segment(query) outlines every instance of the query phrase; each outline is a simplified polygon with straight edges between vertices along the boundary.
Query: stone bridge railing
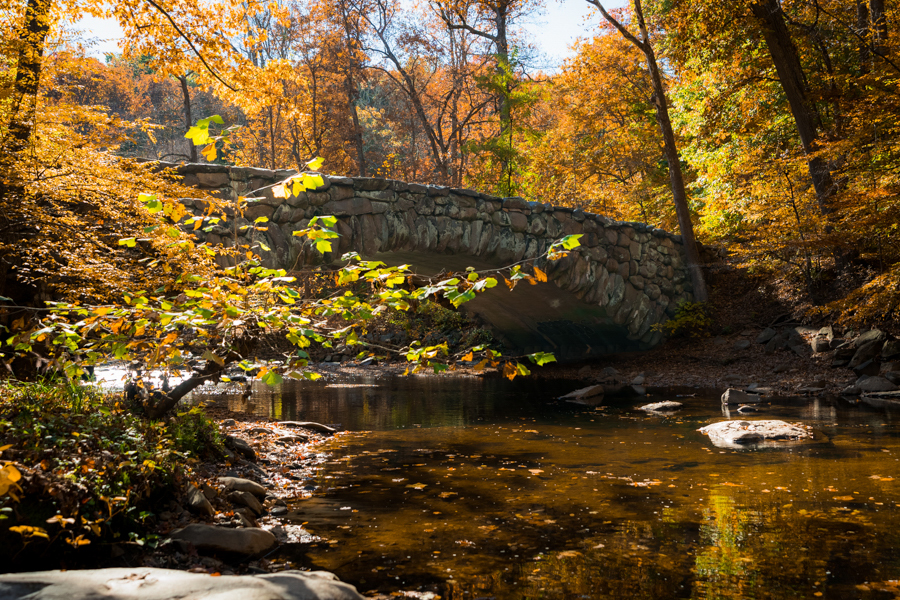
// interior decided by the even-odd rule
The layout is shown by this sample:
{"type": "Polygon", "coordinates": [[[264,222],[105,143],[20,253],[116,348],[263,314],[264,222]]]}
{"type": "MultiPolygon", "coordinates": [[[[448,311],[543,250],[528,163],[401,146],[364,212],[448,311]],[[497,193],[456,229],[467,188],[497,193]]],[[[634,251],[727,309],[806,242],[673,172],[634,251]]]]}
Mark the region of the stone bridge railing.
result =
{"type": "MultiPolygon", "coordinates": [[[[239,228],[264,215],[269,219],[267,232],[247,228],[235,241],[232,224],[196,234],[211,245],[233,246],[261,242],[271,250],[258,250],[267,266],[289,269],[334,260],[348,250],[393,264],[407,263],[425,273],[453,269],[498,267],[541,256],[553,241],[570,234],[583,234],[580,247],[563,260],[537,262],[556,286],[523,286],[534,291],[500,296],[495,287],[496,298],[465,306],[505,333],[507,342],[525,351],[548,347],[568,358],[652,347],[662,336],[652,326],[670,316],[679,302],[692,298],[680,237],[639,223],[613,221],[604,216],[515,198],[502,199],[472,191],[373,178],[325,177],[324,187],[286,199],[275,198],[270,187],[295,172],[201,164],[163,165],[173,166],[184,182],[226,198],[239,195],[259,197],[236,219],[239,228]],[[323,258],[308,241],[291,235],[318,215],[338,216],[337,230],[341,235],[333,252],[323,258]]],[[[183,203],[196,214],[204,207],[202,200],[182,199],[183,203]]]]}

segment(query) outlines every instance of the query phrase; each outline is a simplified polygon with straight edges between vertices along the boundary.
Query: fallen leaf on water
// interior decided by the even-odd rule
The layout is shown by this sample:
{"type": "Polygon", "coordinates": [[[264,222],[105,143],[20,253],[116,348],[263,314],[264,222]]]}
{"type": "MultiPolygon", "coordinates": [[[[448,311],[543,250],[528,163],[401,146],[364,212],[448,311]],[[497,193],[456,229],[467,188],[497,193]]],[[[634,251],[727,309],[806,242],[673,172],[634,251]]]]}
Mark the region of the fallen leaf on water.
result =
{"type": "Polygon", "coordinates": [[[538,430],[525,430],[525,433],[539,433],[538,430]]]}
{"type": "Polygon", "coordinates": [[[542,469],[529,469],[529,473],[530,472],[535,475],[537,475],[544,472],[542,469]]]}
{"type": "Polygon", "coordinates": [[[443,492],[439,494],[439,497],[443,498],[447,498],[451,496],[458,495],[456,492],[443,492]]]}
{"type": "Polygon", "coordinates": [[[426,485],[428,484],[421,483],[418,483],[414,484],[409,484],[405,487],[410,488],[412,488],[417,490],[421,490],[428,486],[426,485]]]}
{"type": "Polygon", "coordinates": [[[848,495],[846,496],[839,496],[833,497],[833,500],[838,501],[850,501],[854,500],[854,496],[848,495]]]}

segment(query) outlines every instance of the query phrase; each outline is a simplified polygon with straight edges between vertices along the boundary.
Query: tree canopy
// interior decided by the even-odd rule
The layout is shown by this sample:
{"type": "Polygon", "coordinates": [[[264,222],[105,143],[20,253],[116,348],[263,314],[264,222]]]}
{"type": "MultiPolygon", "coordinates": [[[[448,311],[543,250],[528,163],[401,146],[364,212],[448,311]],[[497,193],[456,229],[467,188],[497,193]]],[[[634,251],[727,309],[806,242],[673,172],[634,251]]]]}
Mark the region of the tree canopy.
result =
{"type": "MultiPolygon", "coordinates": [[[[558,70],[542,72],[518,21],[541,8],[534,2],[434,2],[412,5],[393,0],[346,0],[203,3],[192,0],[132,0],[111,4],[79,0],[25,0],[1,5],[3,77],[0,81],[3,227],[0,237],[0,294],[9,299],[3,319],[11,346],[35,350],[44,317],[23,320],[26,308],[46,310],[48,301],[67,302],[69,333],[84,340],[77,352],[123,353],[108,331],[156,332],[140,353],[151,362],[185,353],[183,336],[165,343],[181,318],[216,320],[202,312],[279,305],[262,328],[301,328],[285,274],[267,272],[246,255],[240,271],[223,272],[211,258],[219,250],[198,244],[189,231],[228,219],[228,207],[211,197],[203,219],[189,222],[176,198],[196,194],[144,161],[175,158],[299,170],[321,155],[328,173],[379,176],[462,187],[576,207],[699,236],[702,243],[723,245],[739,264],[787,282],[812,310],[832,312],[849,321],[892,320],[898,313],[897,91],[900,61],[896,58],[892,8],[877,0],[861,2],[750,0],[732,3],[643,1],[613,12],[558,70]],[[88,56],[63,25],[64,18],[86,13],[118,19],[126,32],[125,52],[104,62],[88,56]],[[199,154],[186,134],[199,120],[226,137],[205,141],[199,154]],[[163,322],[176,305],[182,316],[163,322]]],[[[404,300],[381,265],[351,262],[349,267],[385,284],[370,298],[347,300],[356,316],[404,300]]],[[[231,354],[245,331],[238,325],[231,333],[216,332],[212,362],[231,354]]],[[[488,276],[449,278],[433,293],[466,295],[488,276]]],[[[327,223],[307,233],[327,242],[327,223]]],[[[311,312],[339,310],[312,302],[311,312]]]]}

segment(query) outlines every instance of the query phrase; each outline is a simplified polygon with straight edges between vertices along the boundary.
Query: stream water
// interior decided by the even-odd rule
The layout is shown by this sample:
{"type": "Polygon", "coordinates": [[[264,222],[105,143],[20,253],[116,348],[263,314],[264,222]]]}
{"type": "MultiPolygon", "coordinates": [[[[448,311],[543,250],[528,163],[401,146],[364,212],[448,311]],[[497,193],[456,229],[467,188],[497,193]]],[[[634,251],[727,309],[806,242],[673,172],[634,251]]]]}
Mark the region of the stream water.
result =
{"type": "Polygon", "coordinates": [[[320,542],[284,547],[282,557],[311,568],[331,571],[363,591],[431,590],[445,599],[582,598],[900,598],[900,411],[815,399],[780,400],[745,419],[774,418],[813,426],[816,441],[777,449],[736,451],[717,448],[696,429],[724,417],[716,395],[607,398],[602,406],[585,406],[553,400],[577,386],[572,382],[483,380],[468,378],[411,377],[333,380],[257,390],[250,405],[231,406],[266,416],[340,424],[347,433],[337,438],[316,478],[317,494],[291,507],[320,542]],[[684,402],[684,409],[670,417],[648,415],[634,409],[644,403],[667,399],[684,402]]]}

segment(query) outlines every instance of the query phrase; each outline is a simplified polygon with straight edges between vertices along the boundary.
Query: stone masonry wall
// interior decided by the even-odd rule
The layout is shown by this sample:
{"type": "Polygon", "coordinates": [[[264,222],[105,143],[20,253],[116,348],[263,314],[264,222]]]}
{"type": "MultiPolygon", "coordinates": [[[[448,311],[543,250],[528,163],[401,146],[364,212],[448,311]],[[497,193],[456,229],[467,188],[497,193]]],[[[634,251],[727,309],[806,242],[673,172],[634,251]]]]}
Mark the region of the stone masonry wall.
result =
{"type": "MultiPolygon", "coordinates": [[[[650,328],[673,314],[678,302],[691,299],[691,287],[684,265],[681,237],[640,223],[614,221],[601,215],[514,198],[498,198],[470,190],[425,185],[375,178],[325,176],[325,186],[287,199],[275,198],[270,187],[296,172],[202,164],[160,164],[160,168],[173,167],[186,183],[224,198],[257,197],[237,220],[238,227],[249,225],[260,216],[269,217],[266,233],[247,228],[235,241],[232,222],[195,235],[203,242],[228,247],[262,241],[271,251],[258,250],[266,266],[290,269],[338,259],[345,251],[354,250],[364,257],[389,256],[391,252],[471,257],[498,267],[543,255],[551,243],[568,234],[583,234],[580,247],[563,260],[537,262],[555,284],[596,309],[604,319],[627,330],[627,337],[642,349],[656,344],[662,335],[650,328]],[[308,241],[291,234],[306,227],[314,215],[333,215],[338,217],[337,231],[341,236],[333,252],[323,258],[308,241]]],[[[202,200],[186,198],[181,200],[189,210],[198,215],[205,206],[202,200]]]]}

